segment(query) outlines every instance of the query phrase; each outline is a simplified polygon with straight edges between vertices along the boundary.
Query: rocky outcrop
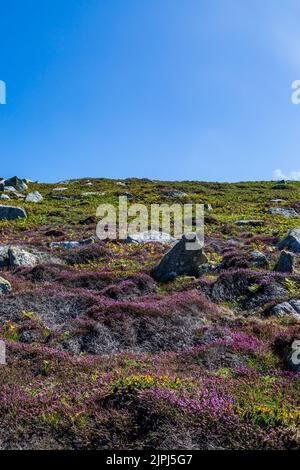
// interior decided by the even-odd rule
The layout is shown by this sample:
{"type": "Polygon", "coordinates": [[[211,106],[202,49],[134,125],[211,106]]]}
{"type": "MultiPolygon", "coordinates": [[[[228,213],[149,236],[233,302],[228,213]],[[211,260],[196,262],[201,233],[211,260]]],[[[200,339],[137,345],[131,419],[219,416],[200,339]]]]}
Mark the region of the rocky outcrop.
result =
{"type": "Polygon", "coordinates": [[[153,270],[152,274],[155,279],[161,282],[166,282],[176,278],[177,277],[182,275],[193,276],[199,276],[200,272],[201,266],[207,263],[208,260],[206,256],[203,252],[202,246],[195,233],[186,233],[182,238],[162,259],[158,266],[153,270]]]}
{"type": "Polygon", "coordinates": [[[4,181],[4,186],[7,187],[12,187],[16,189],[14,190],[21,191],[26,190],[28,189],[28,185],[26,184],[24,180],[21,179],[16,176],[13,177],[5,180],[4,181]]]}

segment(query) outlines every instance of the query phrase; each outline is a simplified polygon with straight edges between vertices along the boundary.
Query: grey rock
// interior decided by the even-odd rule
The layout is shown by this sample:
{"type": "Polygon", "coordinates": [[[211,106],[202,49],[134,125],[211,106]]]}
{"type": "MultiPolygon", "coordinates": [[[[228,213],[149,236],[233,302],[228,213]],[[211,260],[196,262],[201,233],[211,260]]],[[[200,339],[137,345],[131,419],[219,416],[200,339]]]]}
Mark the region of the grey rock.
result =
{"type": "Polygon", "coordinates": [[[235,225],[240,226],[251,226],[253,227],[262,226],[264,225],[264,221],[260,220],[248,219],[244,220],[239,220],[235,222],[235,225]]]}
{"type": "Polygon", "coordinates": [[[298,213],[292,208],[278,207],[280,208],[270,208],[268,212],[272,215],[276,215],[286,217],[297,217],[298,215],[298,213]]]}
{"type": "Polygon", "coordinates": [[[12,291],[12,287],[9,281],[8,281],[2,277],[0,277],[0,295],[3,294],[8,294],[12,291]]]}
{"type": "Polygon", "coordinates": [[[152,242],[163,243],[161,244],[168,243],[176,241],[175,240],[170,234],[153,230],[152,231],[150,230],[151,231],[140,232],[133,234],[129,235],[126,240],[127,243],[143,243],[152,242]]]}
{"type": "Polygon", "coordinates": [[[38,264],[38,258],[33,254],[23,249],[16,247],[12,247],[8,249],[9,265],[11,267],[16,267],[25,266],[32,267],[38,264]]]}
{"type": "Polygon", "coordinates": [[[269,202],[276,203],[284,203],[287,201],[283,199],[273,199],[269,202]]]}
{"type": "Polygon", "coordinates": [[[176,197],[180,198],[185,197],[188,195],[185,192],[177,190],[170,190],[166,191],[162,191],[162,195],[172,197],[176,197]]]}
{"type": "Polygon", "coordinates": [[[5,200],[10,200],[10,197],[6,194],[1,194],[0,197],[0,199],[5,200]]]}
{"type": "Polygon", "coordinates": [[[295,228],[297,229],[292,230],[285,238],[278,243],[278,249],[281,250],[285,249],[291,252],[296,253],[300,253],[300,228],[295,228]]]}
{"type": "Polygon", "coordinates": [[[275,266],[274,271],[278,272],[287,273],[293,273],[295,268],[295,255],[287,251],[283,250],[280,255],[279,259],[276,265],[275,266]]]}
{"type": "Polygon", "coordinates": [[[95,242],[94,238],[91,237],[91,238],[83,240],[77,241],[69,241],[55,242],[51,242],[50,245],[51,248],[68,248],[66,249],[75,248],[81,246],[86,246],[91,244],[95,242]]]}
{"type": "Polygon", "coordinates": [[[300,300],[296,299],[293,299],[287,302],[284,302],[275,306],[271,309],[271,314],[279,316],[285,315],[289,315],[293,317],[294,319],[299,320],[300,320],[300,300]]]}
{"type": "Polygon", "coordinates": [[[250,252],[250,262],[256,267],[262,268],[266,268],[269,266],[269,262],[266,256],[262,253],[257,250],[252,250],[254,251],[250,252]]]}
{"type": "Polygon", "coordinates": [[[23,247],[15,245],[5,245],[0,247],[0,268],[6,267],[11,268],[22,266],[29,267],[33,267],[40,263],[45,263],[62,264],[62,262],[59,258],[55,257],[50,254],[46,252],[42,252],[32,247],[28,248],[23,247]]]}
{"type": "Polygon", "coordinates": [[[27,218],[27,216],[26,211],[22,208],[13,206],[1,205],[0,206],[0,220],[14,220],[20,218],[27,218]]]}
{"type": "Polygon", "coordinates": [[[16,188],[15,188],[12,186],[4,186],[4,191],[7,192],[17,192],[16,188]]]}
{"type": "Polygon", "coordinates": [[[204,207],[205,210],[210,212],[213,211],[213,208],[211,204],[207,203],[206,204],[205,202],[204,207]]]}
{"type": "Polygon", "coordinates": [[[188,233],[183,235],[182,239],[175,244],[171,250],[167,252],[160,262],[158,266],[152,271],[153,278],[159,281],[164,282],[170,278],[174,279],[178,276],[182,275],[193,276],[200,276],[200,266],[206,264],[208,260],[206,256],[203,252],[202,246],[195,233],[188,233]]]}
{"type": "Polygon", "coordinates": [[[37,191],[32,191],[34,192],[29,193],[26,197],[25,201],[28,202],[38,203],[43,201],[43,198],[41,194],[37,191]]]}

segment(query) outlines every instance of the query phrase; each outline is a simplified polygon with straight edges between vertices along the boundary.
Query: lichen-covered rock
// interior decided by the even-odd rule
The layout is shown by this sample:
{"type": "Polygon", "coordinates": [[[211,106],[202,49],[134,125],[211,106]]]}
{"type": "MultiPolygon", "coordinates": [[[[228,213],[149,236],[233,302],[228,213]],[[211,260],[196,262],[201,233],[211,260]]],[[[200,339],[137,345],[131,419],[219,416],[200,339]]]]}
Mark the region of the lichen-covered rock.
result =
{"type": "Polygon", "coordinates": [[[180,275],[199,276],[199,270],[201,265],[206,264],[208,260],[206,256],[203,252],[202,246],[195,233],[192,233],[183,235],[182,239],[164,256],[158,266],[153,270],[152,274],[155,279],[162,282],[166,282],[175,278],[180,275]]]}

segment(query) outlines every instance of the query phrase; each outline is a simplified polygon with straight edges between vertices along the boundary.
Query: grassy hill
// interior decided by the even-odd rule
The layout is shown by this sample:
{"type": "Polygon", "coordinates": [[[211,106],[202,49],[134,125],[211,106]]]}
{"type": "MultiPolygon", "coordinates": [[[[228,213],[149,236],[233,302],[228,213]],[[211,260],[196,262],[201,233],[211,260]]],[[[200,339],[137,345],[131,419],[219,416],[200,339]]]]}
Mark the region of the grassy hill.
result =
{"type": "Polygon", "coordinates": [[[300,448],[299,373],[291,368],[288,361],[292,343],[300,336],[300,321],[293,315],[275,315],[273,308],[279,304],[300,299],[300,277],[296,255],[294,273],[273,272],[280,253],[276,245],[291,229],[300,227],[300,217],[286,217],[269,214],[269,208],[288,207],[300,212],[300,183],[252,182],[233,183],[170,182],[130,179],[123,181],[91,178],[53,184],[31,183],[24,194],[38,190],[43,196],[42,203],[29,203],[10,193],[11,200],[1,200],[2,204],[23,207],[29,217],[13,221],[0,221],[1,247],[14,245],[30,253],[41,252],[46,257],[34,265],[2,266],[0,275],[12,285],[12,292],[0,296],[0,336],[7,345],[7,365],[0,365],[0,448],[49,449],[267,449],[300,448]],[[212,269],[199,277],[182,276],[171,282],[157,283],[151,276],[152,270],[171,246],[158,243],[132,244],[109,240],[75,248],[50,248],[51,242],[84,240],[94,235],[97,221],[96,208],[103,203],[118,204],[118,196],[130,192],[131,202],[144,204],[189,202],[211,204],[213,210],[205,214],[205,251],[212,269]],[[256,250],[266,257],[267,265],[260,267],[255,264],[252,253],[256,250]],[[247,219],[260,220],[260,226],[239,226],[234,222],[247,219]],[[185,192],[184,197],[170,197],[161,194],[170,190],[185,192]]]}

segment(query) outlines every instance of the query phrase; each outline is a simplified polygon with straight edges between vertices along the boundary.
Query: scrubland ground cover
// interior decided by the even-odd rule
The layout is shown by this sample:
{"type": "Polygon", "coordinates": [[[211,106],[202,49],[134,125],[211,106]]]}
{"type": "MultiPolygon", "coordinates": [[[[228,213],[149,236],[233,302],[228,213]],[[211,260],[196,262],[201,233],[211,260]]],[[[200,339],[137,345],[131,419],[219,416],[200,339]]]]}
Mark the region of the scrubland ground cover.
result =
{"type": "Polygon", "coordinates": [[[292,182],[282,185],[271,182],[260,182],[228,184],[197,182],[168,182],[128,179],[123,186],[112,180],[93,179],[73,181],[58,185],[31,183],[30,191],[38,190],[44,198],[42,202],[1,201],[26,208],[28,219],[0,222],[1,245],[15,245],[42,250],[58,257],[63,263],[41,263],[33,267],[2,267],[0,274],[13,285],[11,293],[0,296],[0,337],[5,340],[7,348],[7,365],[0,366],[0,449],[294,449],[300,447],[300,373],[290,368],[287,357],[291,344],[299,335],[300,320],[290,315],[273,315],[272,308],[279,303],[300,298],[300,273],[279,273],[272,271],[280,255],[276,244],[292,229],[300,226],[300,217],[286,218],[268,213],[269,208],[276,206],[300,209],[300,183],[292,182]],[[211,204],[214,210],[205,216],[205,251],[212,266],[218,268],[197,278],[183,276],[164,284],[156,283],[150,273],[170,246],[157,243],[130,244],[119,241],[98,241],[89,246],[70,249],[49,247],[50,242],[85,239],[95,234],[97,205],[104,203],[118,204],[118,195],[131,193],[132,201],[149,205],[153,203],[193,202],[211,204]],[[253,249],[267,257],[268,265],[262,268],[251,262],[253,249]],[[234,223],[241,219],[263,221],[259,225],[239,226],[234,223]],[[187,195],[179,198],[161,195],[168,190],[182,191],[187,195]],[[57,186],[66,187],[65,191],[53,191],[57,186]]]}

